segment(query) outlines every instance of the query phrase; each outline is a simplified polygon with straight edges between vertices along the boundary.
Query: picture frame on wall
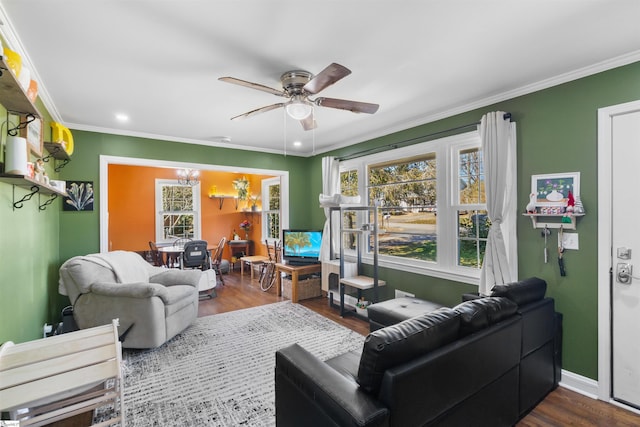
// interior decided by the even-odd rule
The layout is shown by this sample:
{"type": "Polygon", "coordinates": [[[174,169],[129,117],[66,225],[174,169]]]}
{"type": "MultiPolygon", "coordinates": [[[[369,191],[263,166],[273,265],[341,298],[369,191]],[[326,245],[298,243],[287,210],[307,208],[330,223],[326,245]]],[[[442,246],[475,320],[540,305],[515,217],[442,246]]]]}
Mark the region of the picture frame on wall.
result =
{"type": "Polygon", "coordinates": [[[64,211],[94,211],[94,194],[93,181],[66,181],[66,191],[67,195],[64,199],[63,208],[64,211]]]}
{"type": "Polygon", "coordinates": [[[42,120],[38,118],[34,118],[26,127],[21,130],[21,136],[25,138],[27,142],[27,146],[29,151],[38,157],[43,157],[43,124],[42,120]]]}
{"type": "Polygon", "coordinates": [[[576,199],[580,196],[580,172],[570,172],[568,173],[556,173],[550,174],[532,175],[531,180],[531,193],[535,194],[535,205],[538,207],[556,207],[565,206],[568,200],[568,195],[570,191],[576,199]]]}

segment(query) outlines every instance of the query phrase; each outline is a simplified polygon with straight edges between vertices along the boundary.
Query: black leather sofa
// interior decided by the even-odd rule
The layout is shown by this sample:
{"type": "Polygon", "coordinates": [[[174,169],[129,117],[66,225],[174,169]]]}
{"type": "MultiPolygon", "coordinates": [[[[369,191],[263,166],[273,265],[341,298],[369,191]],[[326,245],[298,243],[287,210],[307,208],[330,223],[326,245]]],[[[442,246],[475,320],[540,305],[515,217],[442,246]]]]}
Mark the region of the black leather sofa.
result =
{"type": "Polygon", "coordinates": [[[555,314],[553,299],[545,298],[546,282],[534,278],[494,288],[493,297],[471,298],[452,309],[445,307],[372,332],[365,339],[362,352],[350,352],[322,362],[297,344],[276,351],[275,387],[276,395],[276,420],[278,426],[483,426],[497,427],[513,425],[558,385],[560,370],[560,317],[555,314]]]}

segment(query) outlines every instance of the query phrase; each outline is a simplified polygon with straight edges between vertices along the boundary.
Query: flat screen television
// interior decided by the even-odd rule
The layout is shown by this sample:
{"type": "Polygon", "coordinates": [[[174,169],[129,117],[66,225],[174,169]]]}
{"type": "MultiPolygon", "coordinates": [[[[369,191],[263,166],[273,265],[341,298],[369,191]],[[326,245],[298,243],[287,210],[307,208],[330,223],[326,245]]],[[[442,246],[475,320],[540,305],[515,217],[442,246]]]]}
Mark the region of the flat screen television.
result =
{"type": "Polygon", "coordinates": [[[288,229],[283,231],[283,259],[288,263],[294,265],[300,265],[318,263],[319,259],[322,237],[322,231],[316,230],[296,230],[288,229]]]}

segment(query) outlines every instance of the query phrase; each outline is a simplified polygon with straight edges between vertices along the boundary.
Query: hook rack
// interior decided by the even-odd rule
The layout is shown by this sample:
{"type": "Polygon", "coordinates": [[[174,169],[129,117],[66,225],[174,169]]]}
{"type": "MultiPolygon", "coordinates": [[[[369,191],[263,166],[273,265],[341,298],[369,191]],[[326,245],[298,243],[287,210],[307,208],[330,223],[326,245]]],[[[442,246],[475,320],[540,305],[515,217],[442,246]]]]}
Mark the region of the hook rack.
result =
{"type": "MultiPolygon", "coordinates": [[[[27,194],[21,199],[13,203],[14,210],[16,209],[20,209],[24,206],[24,202],[26,202],[30,200],[34,195],[40,191],[40,187],[36,185],[32,185],[30,189],[31,193],[27,194]]],[[[14,201],[15,199],[15,185],[13,189],[14,201]]]]}
{"type": "Polygon", "coordinates": [[[61,144],[45,142],[45,147],[49,153],[49,154],[41,159],[45,162],[49,162],[51,158],[62,161],[60,164],[55,165],[54,170],[55,172],[59,172],[63,168],[70,162],[70,158],[64,149],[63,149],[61,144]]]}
{"type": "MultiPolygon", "coordinates": [[[[7,130],[7,133],[11,136],[18,136],[19,132],[20,129],[24,129],[25,128],[32,122],[37,118],[32,114],[28,112],[25,117],[26,121],[20,121],[20,123],[15,127],[7,130]]],[[[11,111],[7,110],[7,123],[9,123],[9,116],[10,112],[11,111]]]]}
{"type": "Polygon", "coordinates": [[[53,193],[50,198],[49,198],[43,203],[39,204],[39,210],[45,210],[47,206],[54,202],[58,197],[58,195],[57,193],[53,193]]]}

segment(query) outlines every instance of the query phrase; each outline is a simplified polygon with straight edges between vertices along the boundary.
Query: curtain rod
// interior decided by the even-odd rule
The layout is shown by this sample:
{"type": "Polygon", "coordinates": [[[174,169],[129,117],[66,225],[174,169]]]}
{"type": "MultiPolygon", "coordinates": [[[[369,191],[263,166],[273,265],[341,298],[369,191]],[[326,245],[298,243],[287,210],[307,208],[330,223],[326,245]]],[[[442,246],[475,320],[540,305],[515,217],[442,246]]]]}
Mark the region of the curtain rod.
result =
{"type": "MultiPolygon", "coordinates": [[[[480,121],[468,124],[428,134],[402,141],[368,149],[353,153],[348,155],[335,157],[339,161],[349,160],[367,155],[399,148],[422,142],[425,142],[425,138],[429,138],[431,137],[480,125],[480,121]]],[[[506,113],[502,116],[504,120],[511,120],[511,113],[506,113]]]]}

